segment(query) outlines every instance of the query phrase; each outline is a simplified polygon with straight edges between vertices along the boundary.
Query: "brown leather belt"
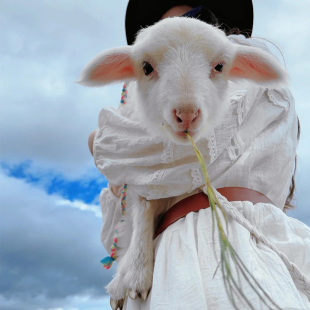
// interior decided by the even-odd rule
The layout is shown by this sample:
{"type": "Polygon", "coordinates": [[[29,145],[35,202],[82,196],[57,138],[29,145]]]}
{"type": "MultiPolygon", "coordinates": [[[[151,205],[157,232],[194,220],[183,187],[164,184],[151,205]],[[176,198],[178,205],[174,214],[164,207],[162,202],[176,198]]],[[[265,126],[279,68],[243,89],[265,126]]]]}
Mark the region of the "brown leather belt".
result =
{"type": "MultiPolygon", "coordinates": [[[[188,197],[180,201],[171,207],[163,216],[160,220],[155,231],[154,239],[160,234],[169,226],[180,219],[184,217],[191,212],[196,212],[201,209],[205,209],[210,206],[208,196],[201,192],[188,197]]],[[[228,201],[249,201],[255,204],[260,202],[263,203],[269,203],[273,204],[271,200],[263,194],[254,190],[246,188],[238,187],[226,187],[217,189],[220,194],[226,197],[228,201]]]]}

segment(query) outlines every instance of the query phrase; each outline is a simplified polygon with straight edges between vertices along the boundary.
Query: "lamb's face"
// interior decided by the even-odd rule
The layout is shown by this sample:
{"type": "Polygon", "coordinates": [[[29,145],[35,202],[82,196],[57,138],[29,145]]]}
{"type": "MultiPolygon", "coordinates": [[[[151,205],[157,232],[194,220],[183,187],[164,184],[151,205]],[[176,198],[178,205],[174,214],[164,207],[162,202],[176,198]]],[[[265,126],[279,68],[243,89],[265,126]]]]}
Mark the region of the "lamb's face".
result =
{"type": "Polygon", "coordinates": [[[141,122],[142,127],[147,128],[152,135],[168,138],[177,143],[189,143],[184,132],[188,132],[196,141],[205,135],[219,123],[227,108],[226,94],[228,79],[248,79],[260,86],[275,87],[282,87],[286,83],[287,75],[274,57],[262,50],[246,46],[232,44],[221,30],[195,19],[180,17],[166,19],[140,32],[134,45],[110,49],[96,56],[84,69],[79,78],[80,83],[89,86],[100,86],[119,81],[137,80],[137,92],[135,100],[129,103],[141,122]]]}
{"type": "Polygon", "coordinates": [[[135,64],[135,73],[137,77],[139,99],[136,104],[136,111],[143,126],[148,129],[151,134],[167,137],[177,143],[189,143],[184,131],[188,132],[196,141],[220,122],[220,116],[224,115],[227,105],[226,99],[227,79],[225,73],[231,62],[231,52],[229,52],[230,43],[223,32],[198,20],[185,18],[170,18],[162,21],[153,26],[142,31],[138,36],[132,52],[132,58],[135,64]]]}

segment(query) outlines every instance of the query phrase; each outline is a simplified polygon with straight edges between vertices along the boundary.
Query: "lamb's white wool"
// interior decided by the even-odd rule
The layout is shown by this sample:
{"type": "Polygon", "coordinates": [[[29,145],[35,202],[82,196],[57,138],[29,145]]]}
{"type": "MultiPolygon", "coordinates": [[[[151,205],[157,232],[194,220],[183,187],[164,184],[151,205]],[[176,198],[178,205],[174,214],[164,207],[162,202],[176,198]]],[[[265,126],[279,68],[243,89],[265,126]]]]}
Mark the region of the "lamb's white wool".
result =
{"type": "Polygon", "coordinates": [[[188,130],[196,141],[202,136],[204,136],[218,124],[225,113],[227,105],[226,96],[228,80],[233,79],[247,79],[264,86],[276,87],[286,82],[286,73],[274,58],[263,50],[250,47],[232,44],[221,30],[198,20],[190,18],[175,17],[163,20],[152,26],[140,31],[134,45],[111,49],[102,53],[95,58],[86,66],[79,79],[79,83],[90,86],[100,86],[119,81],[136,81],[129,86],[131,96],[129,101],[130,108],[141,124],[145,128],[153,135],[170,139],[177,143],[189,143],[183,131],[188,130]]]}

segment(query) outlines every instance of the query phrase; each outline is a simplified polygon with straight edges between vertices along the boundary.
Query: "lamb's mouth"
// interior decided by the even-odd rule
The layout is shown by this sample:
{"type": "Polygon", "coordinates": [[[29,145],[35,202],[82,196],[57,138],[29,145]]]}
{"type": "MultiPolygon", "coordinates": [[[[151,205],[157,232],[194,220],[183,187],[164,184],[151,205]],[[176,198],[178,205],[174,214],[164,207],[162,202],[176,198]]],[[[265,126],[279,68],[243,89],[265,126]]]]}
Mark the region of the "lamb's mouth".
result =
{"type": "Polygon", "coordinates": [[[197,131],[194,131],[187,130],[183,131],[174,131],[175,135],[179,137],[187,137],[186,134],[187,133],[192,137],[194,137],[197,133],[197,131]]]}
{"type": "Polygon", "coordinates": [[[200,130],[176,130],[170,125],[166,123],[165,125],[163,122],[162,127],[163,131],[167,137],[177,143],[186,144],[190,143],[190,142],[186,134],[187,132],[194,140],[195,141],[200,135],[200,130]]]}

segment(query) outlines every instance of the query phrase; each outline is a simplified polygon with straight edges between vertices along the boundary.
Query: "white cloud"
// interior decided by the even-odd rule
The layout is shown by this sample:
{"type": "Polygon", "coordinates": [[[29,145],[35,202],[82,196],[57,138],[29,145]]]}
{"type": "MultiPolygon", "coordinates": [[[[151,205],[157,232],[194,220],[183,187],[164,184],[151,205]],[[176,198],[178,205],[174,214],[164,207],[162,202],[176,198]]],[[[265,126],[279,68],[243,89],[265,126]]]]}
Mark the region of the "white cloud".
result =
{"type": "Polygon", "coordinates": [[[71,308],[86,309],[98,309],[102,302],[106,303],[107,297],[104,287],[111,279],[112,274],[116,271],[113,265],[111,271],[103,270],[99,262],[107,254],[100,241],[100,232],[102,220],[99,215],[99,207],[78,202],[67,201],[56,195],[47,195],[43,190],[26,183],[22,180],[6,176],[0,170],[0,178],[1,190],[0,194],[1,222],[0,231],[1,253],[0,286],[1,292],[0,299],[1,309],[9,310],[24,310],[60,308],[67,310],[71,308]],[[83,301],[83,308],[78,304],[83,301]]]}
{"type": "Polygon", "coordinates": [[[1,17],[4,28],[8,31],[1,32],[1,69],[2,73],[0,80],[2,86],[0,91],[1,113],[0,131],[4,133],[0,137],[2,160],[15,163],[29,159],[33,160],[37,166],[52,169],[59,173],[64,173],[72,177],[79,177],[87,172],[93,166],[93,160],[88,150],[87,141],[90,132],[97,127],[97,120],[100,109],[105,105],[118,105],[121,89],[120,85],[108,88],[94,89],[87,89],[74,83],[82,69],[90,59],[105,48],[115,45],[125,44],[125,40],[121,20],[123,21],[122,15],[116,14],[115,18],[111,12],[120,12],[125,10],[125,5],[118,4],[106,6],[100,1],[93,1],[85,5],[84,1],[32,1],[31,3],[11,1],[2,5],[1,17]],[[123,34],[115,37],[115,32],[108,30],[113,30],[123,34]]]}
{"type": "MultiPolygon", "coordinates": [[[[62,308],[50,308],[48,309],[38,309],[41,310],[65,310],[62,308]]],[[[77,310],[77,308],[76,308],[72,310],[77,310]]]]}
{"type": "Polygon", "coordinates": [[[53,301],[46,300],[44,297],[36,298],[30,301],[30,303],[28,304],[20,302],[15,299],[7,299],[0,295],[0,304],[3,310],[65,310],[111,310],[110,301],[110,297],[96,298],[91,298],[88,296],[77,296],[69,297],[63,300],[59,300],[55,302],[63,304],[61,307],[54,307],[50,305],[56,303],[53,301]]]}
{"type": "Polygon", "coordinates": [[[102,214],[99,206],[97,205],[95,205],[87,204],[81,201],[75,200],[76,201],[72,201],[65,199],[58,199],[55,201],[55,205],[58,206],[65,206],[67,207],[76,208],[82,211],[89,211],[94,213],[97,217],[102,218],[102,214]]]}

